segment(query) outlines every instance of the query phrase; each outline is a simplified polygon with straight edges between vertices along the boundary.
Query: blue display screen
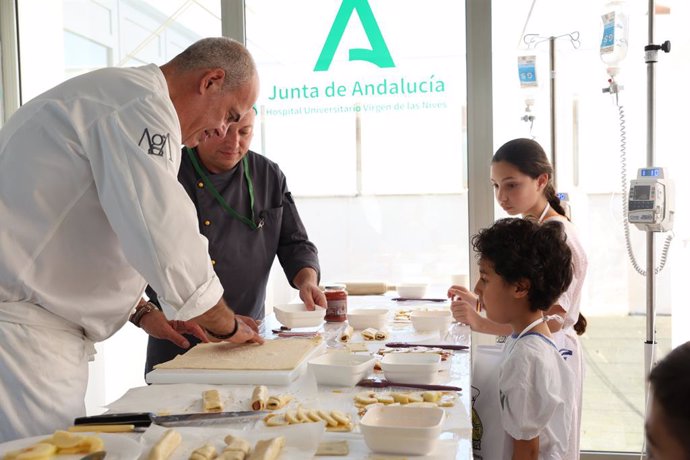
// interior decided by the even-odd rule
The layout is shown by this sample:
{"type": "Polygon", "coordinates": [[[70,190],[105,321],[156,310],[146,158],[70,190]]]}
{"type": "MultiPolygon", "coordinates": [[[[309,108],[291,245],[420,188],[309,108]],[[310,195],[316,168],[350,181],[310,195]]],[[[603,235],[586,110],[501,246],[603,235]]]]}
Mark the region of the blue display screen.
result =
{"type": "Polygon", "coordinates": [[[642,169],[641,172],[641,176],[644,177],[658,177],[660,174],[660,169],[656,168],[652,168],[654,169],[642,169]]]}

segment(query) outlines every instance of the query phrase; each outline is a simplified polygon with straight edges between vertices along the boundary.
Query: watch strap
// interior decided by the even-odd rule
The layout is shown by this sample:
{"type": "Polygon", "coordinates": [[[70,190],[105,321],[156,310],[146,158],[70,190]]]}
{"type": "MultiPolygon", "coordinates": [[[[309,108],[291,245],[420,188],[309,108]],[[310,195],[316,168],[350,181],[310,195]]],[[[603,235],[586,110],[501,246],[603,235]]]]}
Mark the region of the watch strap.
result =
{"type": "Polygon", "coordinates": [[[136,327],[141,327],[140,323],[143,317],[147,314],[155,310],[157,310],[157,306],[151,302],[148,302],[145,304],[137,307],[134,313],[130,317],[129,321],[133,323],[136,327]]]}

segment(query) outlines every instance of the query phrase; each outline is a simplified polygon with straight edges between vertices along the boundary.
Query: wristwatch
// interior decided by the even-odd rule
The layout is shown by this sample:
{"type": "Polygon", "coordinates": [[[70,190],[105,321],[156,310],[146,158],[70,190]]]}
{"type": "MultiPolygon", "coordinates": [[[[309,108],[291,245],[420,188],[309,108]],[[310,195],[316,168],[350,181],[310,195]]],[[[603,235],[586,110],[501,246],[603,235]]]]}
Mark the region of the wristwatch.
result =
{"type": "Polygon", "coordinates": [[[156,305],[151,302],[147,302],[146,304],[136,307],[135,312],[130,316],[129,321],[133,323],[136,327],[141,327],[140,323],[143,317],[147,314],[157,309],[156,305]]]}
{"type": "Polygon", "coordinates": [[[226,340],[234,336],[237,332],[239,328],[239,321],[235,315],[234,320],[235,318],[235,324],[233,329],[230,333],[226,334],[218,334],[213,332],[206,328],[205,329],[206,333],[215,338],[219,340],[226,340]]]}

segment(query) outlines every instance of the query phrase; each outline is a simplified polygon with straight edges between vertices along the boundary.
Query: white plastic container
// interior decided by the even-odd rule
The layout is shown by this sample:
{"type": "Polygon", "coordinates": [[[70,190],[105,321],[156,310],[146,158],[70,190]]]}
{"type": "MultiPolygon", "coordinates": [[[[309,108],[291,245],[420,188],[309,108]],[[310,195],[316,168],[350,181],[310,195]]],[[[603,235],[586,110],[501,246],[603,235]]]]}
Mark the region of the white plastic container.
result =
{"type": "Polygon", "coordinates": [[[431,453],[436,447],[441,431],[445,413],[442,408],[432,407],[376,406],[367,410],[360,423],[360,429],[364,437],[365,442],[372,451],[380,453],[406,455],[425,455],[431,453]]]}
{"type": "Polygon", "coordinates": [[[400,283],[396,288],[398,294],[400,298],[419,299],[424,298],[427,288],[427,283],[400,283]]]}
{"type": "Polygon", "coordinates": [[[452,313],[448,308],[444,310],[415,310],[411,312],[410,317],[414,329],[421,332],[435,331],[439,331],[443,334],[449,327],[453,320],[452,313]]]}
{"type": "Polygon", "coordinates": [[[386,379],[392,382],[401,383],[426,384],[432,384],[436,382],[441,364],[441,356],[437,353],[419,353],[412,352],[408,353],[388,353],[382,359],[380,364],[386,379]]]}
{"type": "Polygon", "coordinates": [[[386,321],[388,310],[386,309],[360,309],[358,310],[350,311],[347,315],[347,319],[350,326],[356,330],[362,330],[368,328],[383,329],[386,325],[386,321]]]}
{"type": "Polygon", "coordinates": [[[279,305],[273,307],[274,312],[277,320],[283,325],[290,328],[311,327],[317,327],[323,323],[326,312],[326,310],[317,306],[314,311],[308,311],[303,303],[279,305]]]}
{"type": "Polygon", "coordinates": [[[348,352],[329,352],[313,359],[308,362],[308,367],[314,374],[318,383],[322,385],[343,386],[354,386],[361,380],[367,376],[373,370],[375,363],[375,359],[369,355],[359,355],[348,352]]]}

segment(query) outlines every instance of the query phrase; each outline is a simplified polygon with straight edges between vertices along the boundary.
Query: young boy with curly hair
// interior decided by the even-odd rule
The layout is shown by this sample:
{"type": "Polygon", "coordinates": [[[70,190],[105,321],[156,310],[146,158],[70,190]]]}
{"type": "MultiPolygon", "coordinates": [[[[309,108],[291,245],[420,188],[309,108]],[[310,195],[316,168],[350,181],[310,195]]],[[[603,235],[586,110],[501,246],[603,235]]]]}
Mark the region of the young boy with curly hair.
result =
{"type": "Polygon", "coordinates": [[[574,398],[574,377],[554,343],[544,313],[568,287],[572,278],[572,256],[559,222],[547,222],[540,225],[527,219],[510,218],[500,220],[473,237],[472,243],[478,257],[480,277],[475,287],[475,291],[486,310],[488,318],[498,323],[510,325],[514,333],[506,340],[501,363],[497,370],[496,388],[483,388],[484,397],[499,399],[495,413],[479,413],[486,439],[479,444],[492,446],[493,455],[486,452],[475,452],[477,458],[492,459],[575,459],[579,457],[576,445],[576,423],[577,411],[574,398]],[[493,445],[502,444],[501,454],[496,454],[493,445]]]}
{"type": "Polygon", "coordinates": [[[652,369],[649,377],[652,393],[652,398],[645,425],[648,451],[647,459],[682,460],[690,459],[690,402],[690,341],[672,351],[652,369]]]}

